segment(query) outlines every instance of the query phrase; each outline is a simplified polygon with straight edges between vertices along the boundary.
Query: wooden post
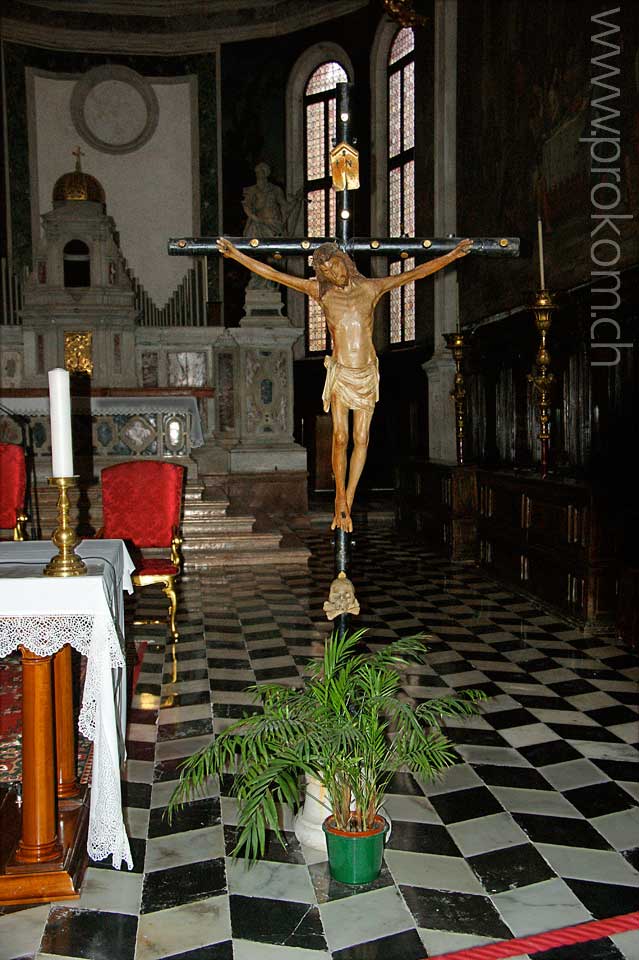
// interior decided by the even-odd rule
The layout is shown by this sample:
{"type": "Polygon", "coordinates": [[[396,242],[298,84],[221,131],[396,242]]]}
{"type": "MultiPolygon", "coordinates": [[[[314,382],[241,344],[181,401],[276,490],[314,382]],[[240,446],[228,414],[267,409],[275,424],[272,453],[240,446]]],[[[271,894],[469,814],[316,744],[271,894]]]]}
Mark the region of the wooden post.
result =
{"type": "Polygon", "coordinates": [[[79,786],[76,779],[76,756],[74,726],[71,648],[67,643],[53,658],[54,670],[56,752],[57,758],[57,798],[61,800],[77,796],[79,792],[79,786]]]}
{"type": "Polygon", "coordinates": [[[52,695],[51,656],[40,657],[25,648],[21,646],[23,679],[23,721],[22,830],[14,862],[22,864],[38,864],[60,859],[62,852],[57,833],[56,808],[54,785],[54,724],[52,695]]]}
{"type": "Polygon", "coordinates": [[[21,646],[23,693],[23,771],[21,800],[7,800],[3,809],[5,832],[0,835],[0,905],[11,904],[44,903],[57,900],[77,899],[87,860],[86,849],[89,810],[84,787],[78,787],[74,774],[70,663],[70,650],[68,646],[54,656],[39,657],[21,646]],[[68,797],[78,794],[77,802],[62,801],[56,806],[56,762],[54,752],[56,741],[58,746],[58,795],[68,797]],[[56,682],[56,708],[61,728],[55,730],[52,679],[52,659],[56,682]]]}

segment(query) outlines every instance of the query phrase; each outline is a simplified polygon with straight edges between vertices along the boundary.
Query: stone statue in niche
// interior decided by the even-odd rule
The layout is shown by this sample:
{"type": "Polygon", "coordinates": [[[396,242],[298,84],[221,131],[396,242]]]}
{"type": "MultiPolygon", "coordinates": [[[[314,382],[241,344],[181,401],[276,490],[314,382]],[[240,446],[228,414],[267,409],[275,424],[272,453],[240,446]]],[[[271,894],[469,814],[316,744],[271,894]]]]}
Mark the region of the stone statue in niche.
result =
{"type": "MultiPolygon", "coordinates": [[[[301,192],[290,202],[280,187],[269,180],[270,168],[266,162],[260,162],[255,167],[256,183],[244,189],[242,202],[242,206],[247,219],[243,232],[244,237],[264,239],[289,235],[289,221],[301,201],[301,192]]],[[[248,285],[248,289],[266,289],[277,290],[278,284],[253,273],[248,285]]]]}
{"type": "Polygon", "coordinates": [[[356,488],[366,460],[371,420],[379,394],[378,361],[373,341],[373,321],[375,307],[383,295],[394,289],[432,274],[469,253],[473,242],[465,238],[451,252],[422,264],[412,270],[379,278],[367,278],[360,274],[351,258],[334,243],[323,243],[315,252],[313,259],[315,279],[307,279],[284,273],[241,252],[227,238],[219,237],[216,244],[222,255],[233,259],[264,279],[281,284],[300,292],[319,303],[331,335],[332,355],[325,358],[326,380],[323,395],[324,410],[332,414],[332,463],[335,482],[335,510],[331,528],[351,532],[353,528],[351,514],[356,488]],[[353,451],[348,465],[349,413],[353,410],[353,451]]]}

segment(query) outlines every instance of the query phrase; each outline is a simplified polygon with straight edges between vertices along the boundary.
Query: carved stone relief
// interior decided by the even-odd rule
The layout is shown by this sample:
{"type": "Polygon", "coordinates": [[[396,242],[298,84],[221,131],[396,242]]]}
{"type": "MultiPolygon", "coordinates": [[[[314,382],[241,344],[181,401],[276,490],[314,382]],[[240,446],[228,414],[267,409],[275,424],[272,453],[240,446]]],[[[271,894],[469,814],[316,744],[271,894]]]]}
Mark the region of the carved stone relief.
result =
{"type": "Polygon", "coordinates": [[[266,435],[271,434],[286,433],[288,428],[288,375],[287,356],[284,351],[275,351],[248,349],[245,355],[245,397],[246,425],[248,432],[266,435]]]}

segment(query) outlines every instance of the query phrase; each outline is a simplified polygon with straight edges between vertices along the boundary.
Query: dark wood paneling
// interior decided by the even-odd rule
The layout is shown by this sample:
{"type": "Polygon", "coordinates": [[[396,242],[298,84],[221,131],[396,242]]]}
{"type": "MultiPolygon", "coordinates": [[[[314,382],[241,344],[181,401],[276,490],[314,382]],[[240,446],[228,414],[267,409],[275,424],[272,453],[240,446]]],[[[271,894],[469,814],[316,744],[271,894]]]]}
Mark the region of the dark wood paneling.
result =
{"type": "Polygon", "coordinates": [[[478,523],[482,563],[501,578],[531,593],[565,613],[591,623],[610,621],[614,615],[616,591],[616,565],[614,537],[609,535],[607,502],[595,497],[589,485],[572,482],[542,481],[537,477],[479,469],[478,476],[480,514],[478,523]]]}
{"type": "Polygon", "coordinates": [[[473,561],[477,559],[477,512],[478,504],[476,472],[474,468],[431,463],[424,458],[411,458],[402,461],[398,473],[398,520],[402,528],[412,533],[420,533],[435,548],[444,551],[451,561],[473,561]]]}

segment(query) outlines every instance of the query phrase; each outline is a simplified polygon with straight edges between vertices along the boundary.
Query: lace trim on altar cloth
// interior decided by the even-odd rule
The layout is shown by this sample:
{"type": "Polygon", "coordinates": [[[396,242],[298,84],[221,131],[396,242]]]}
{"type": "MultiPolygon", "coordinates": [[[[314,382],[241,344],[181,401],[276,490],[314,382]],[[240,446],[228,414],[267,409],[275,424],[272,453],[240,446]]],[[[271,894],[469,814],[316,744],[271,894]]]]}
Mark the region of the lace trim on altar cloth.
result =
{"type": "Polygon", "coordinates": [[[87,668],[78,725],[80,732],[90,740],[95,740],[96,713],[100,686],[101,671],[106,667],[115,668],[124,667],[124,658],[115,626],[109,618],[104,618],[101,623],[101,640],[106,640],[106,644],[95,642],[96,617],[92,615],[51,615],[47,616],[1,617],[0,658],[4,657],[22,645],[38,656],[53,656],[67,643],[87,659],[87,668]],[[106,656],[108,663],[103,662],[106,656]]]}
{"type": "Polygon", "coordinates": [[[94,757],[93,784],[100,784],[100,790],[92,788],[87,849],[90,858],[95,861],[101,861],[112,855],[112,862],[115,869],[120,869],[123,860],[131,871],[133,866],[129,843],[121,814],[121,786],[119,776],[113,777],[113,758],[110,757],[108,744],[103,740],[94,744],[94,757]]]}
{"type": "Polygon", "coordinates": [[[21,644],[38,656],[50,656],[56,653],[66,644],[70,644],[82,654],[88,656],[93,631],[94,615],[70,615],[52,616],[39,616],[2,617],[0,622],[2,627],[0,638],[0,658],[5,657],[21,644]]]}
{"type": "Polygon", "coordinates": [[[107,650],[112,667],[124,666],[124,660],[117,630],[110,618],[97,618],[93,615],[70,614],[62,615],[42,615],[8,617],[0,615],[0,659],[13,651],[22,644],[38,656],[50,656],[56,653],[67,643],[84,656],[89,657],[95,634],[96,618],[102,630],[102,638],[107,640],[107,650]]]}
{"type": "Polygon", "coordinates": [[[125,662],[117,630],[110,618],[91,615],[61,615],[6,617],[0,616],[0,658],[5,657],[22,645],[38,656],[52,656],[68,644],[88,659],[78,725],[81,733],[94,742],[94,756],[91,797],[91,810],[87,850],[92,860],[102,860],[112,854],[114,867],[119,869],[123,859],[132,870],[132,860],[121,811],[121,789],[119,773],[119,757],[110,755],[115,744],[108,745],[102,725],[102,735],[96,738],[97,718],[101,695],[112,696],[112,670],[124,667],[125,662]]]}

